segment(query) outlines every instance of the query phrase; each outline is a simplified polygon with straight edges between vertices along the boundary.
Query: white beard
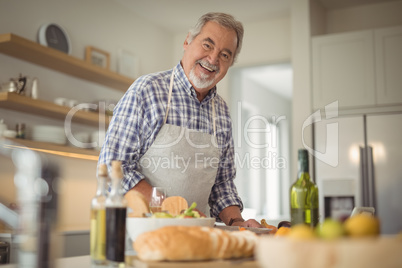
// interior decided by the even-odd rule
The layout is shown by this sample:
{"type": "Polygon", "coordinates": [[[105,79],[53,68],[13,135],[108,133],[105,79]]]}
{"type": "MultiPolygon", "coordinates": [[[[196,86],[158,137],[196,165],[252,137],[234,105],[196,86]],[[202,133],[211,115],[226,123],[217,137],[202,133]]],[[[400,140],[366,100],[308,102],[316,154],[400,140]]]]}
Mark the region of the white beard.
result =
{"type": "Polygon", "coordinates": [[[202,89],[211,87],[214,82],[214,77],[211,78],[211,77],[205,74],[201,73],[200,77],[198,77],[195,73],[195,66],[192,66],[194,67],[190,70],[189,79],[192,83],[194,87],[202,89]]]}

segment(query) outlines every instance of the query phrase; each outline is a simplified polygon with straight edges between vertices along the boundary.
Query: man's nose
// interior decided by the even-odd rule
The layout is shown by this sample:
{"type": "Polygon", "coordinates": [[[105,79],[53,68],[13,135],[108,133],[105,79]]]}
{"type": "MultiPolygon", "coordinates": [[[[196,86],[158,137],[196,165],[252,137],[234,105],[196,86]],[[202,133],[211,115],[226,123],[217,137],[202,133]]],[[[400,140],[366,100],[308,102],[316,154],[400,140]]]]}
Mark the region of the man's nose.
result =
{"type": "Polygon", "coordinates": [[[208,58],[211,64],[217,65],[219,60],[219,52],[217,51],[213,51],[209,53],[208,58]]]}

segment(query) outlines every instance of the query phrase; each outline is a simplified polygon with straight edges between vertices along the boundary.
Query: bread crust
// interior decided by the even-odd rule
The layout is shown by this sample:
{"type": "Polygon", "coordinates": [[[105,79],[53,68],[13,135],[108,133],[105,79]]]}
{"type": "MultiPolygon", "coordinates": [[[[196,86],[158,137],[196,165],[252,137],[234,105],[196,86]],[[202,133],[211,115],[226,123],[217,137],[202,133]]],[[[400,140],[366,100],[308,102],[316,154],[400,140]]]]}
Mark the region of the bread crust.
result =
{"type": "Polygon", "coordinates": [[[211,227],[191,226],[166,226],[154,231],[141,234],[132,245],[137,252],[140,260],[147,261],[192,261],[211,260],[249,257],[253,255],[254,250],[257,240],[257,234],[247,230],[230,232],[211,227]]]}

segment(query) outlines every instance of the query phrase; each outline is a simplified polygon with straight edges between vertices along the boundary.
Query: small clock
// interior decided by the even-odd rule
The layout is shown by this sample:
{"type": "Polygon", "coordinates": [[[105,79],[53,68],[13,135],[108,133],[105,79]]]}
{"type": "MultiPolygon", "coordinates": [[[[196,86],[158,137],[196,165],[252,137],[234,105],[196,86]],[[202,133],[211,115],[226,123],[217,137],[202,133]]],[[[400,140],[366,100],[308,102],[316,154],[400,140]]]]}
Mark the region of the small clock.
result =
{"type": "Polygon", "coordinates": [[[41,26],[38,33],[38,39],[40,44],[45,46],[50,47],[68,54],[71,54],[71,47],[70,40],[66,31],[59,25],[54,23],[49,23],[51,24],[46,24],[41,26]]]}

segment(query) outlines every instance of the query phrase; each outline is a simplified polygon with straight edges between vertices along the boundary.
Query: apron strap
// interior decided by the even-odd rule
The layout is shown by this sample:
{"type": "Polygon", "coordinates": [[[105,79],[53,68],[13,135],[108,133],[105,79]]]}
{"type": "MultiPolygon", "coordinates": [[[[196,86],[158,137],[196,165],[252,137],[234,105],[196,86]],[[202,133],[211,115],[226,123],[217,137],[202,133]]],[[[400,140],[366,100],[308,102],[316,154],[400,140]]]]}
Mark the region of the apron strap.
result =
{"type": "Polygon", "coordinates": [[[215,98],[212,98],[212,112],[213,128],[213,132],[215,138],[216,136],[216,127],[215,112],[215,98]]]}
{"type": "Polygon", "coordinates": [[[171,99],[173,86],[174,77],[174,73],[175,69],[173,69],[172,72],[170,80],[169,92],[168,97],[168,101],[166,111],[164,122],[164,124],[166,123],[167,119],[170,106],[171,99]]]}
{"type": "MultiPolygon", "coordinates": [[[[172,93],[174,78],[174,73],[175,69],[173,69],[171,75],[169,89],[168,100],[165,117],[164,120],[164,124],[166,124],[167,119],[171,101],[172,93]]],[[[212,98],[212,112],[213,128],[213,132],[215,138],[216,136],[216,131],[215,112],[215,98],[212,98]]]]}

